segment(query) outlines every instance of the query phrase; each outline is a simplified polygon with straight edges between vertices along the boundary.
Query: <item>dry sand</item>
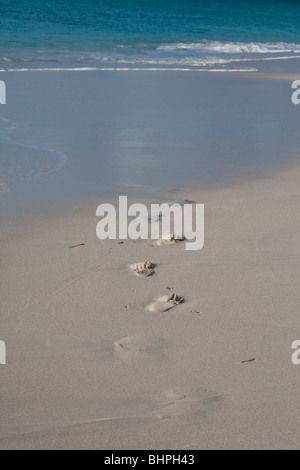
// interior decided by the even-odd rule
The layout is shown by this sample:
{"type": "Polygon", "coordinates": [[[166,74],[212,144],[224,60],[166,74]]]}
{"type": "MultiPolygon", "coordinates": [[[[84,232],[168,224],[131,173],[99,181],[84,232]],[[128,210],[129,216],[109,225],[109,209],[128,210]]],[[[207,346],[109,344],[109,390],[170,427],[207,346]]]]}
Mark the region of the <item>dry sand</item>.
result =
{"type": "Polygon", "coordinates": [[[96,208],[102,201],[89,201],[81,207],[24,221],[11,221],[1,228],[0,252],[1,258],[1,338],[7,345],[7,366],[1,366],[0,449],[299,449],[300,368],[291,363],[293,341],[300,338],[299,311],[300,168],[294,168],[274,175],[268,179],[248,182],[224,189],[176,194],[176,198],[188,198],[206,205],[206,247],[200,252],[186,252],[184,243],[162,246],[147,241],[101,242],[96,238],[96,208]],[[170,296],[175,293],[186,300],[165,312],[146,308],[162,296],[170,296]],[[149,260],[156,265],[152,276],[136,276],[128,266],[149,260]]]}

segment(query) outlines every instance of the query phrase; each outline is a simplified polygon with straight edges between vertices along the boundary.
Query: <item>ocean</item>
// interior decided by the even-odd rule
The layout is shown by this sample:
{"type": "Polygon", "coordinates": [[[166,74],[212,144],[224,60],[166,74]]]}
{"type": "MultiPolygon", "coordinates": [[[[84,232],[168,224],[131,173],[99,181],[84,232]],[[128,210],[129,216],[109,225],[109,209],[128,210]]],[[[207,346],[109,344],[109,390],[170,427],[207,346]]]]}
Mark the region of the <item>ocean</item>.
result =
{"type": "Polygon", "coordinates": [[[0,107],[0,190],[2,202],[17,197],[17,201],[50,199],[64,200],[68,198],[126,194],[130,195],[130,191],[157,192],[179,188],[189,184],[202,185],[223,185],[253,177],[264,177],[271,170],[294,164],[298,159],[300,143],[298,134],[299,109],[291,104],[291,83],[249,78],[246,73],[264,69],[270,73],[294,73],[300,68],[300,2],[291,0],[214,1],[194,0],[132,0],[128,1],[108,0],[55,0],[0,1],[0,80],[5,80],[7,88],[7,104],[0,107]],[[226,72],[239,71],[238,77],[226,72]]]}
{"type": "Polygon", "coordinates": [[[245,61],[255,58],[263,59],[300,56],[300,2],[293,0],[124,0],[45,0],[5,0],[0,2],[0,69],[46,67],[83,67],[87,64],[103,67],[117,64],[121,67],[159,67],[242,68],[234,63],[241,58],[245,61]]]}

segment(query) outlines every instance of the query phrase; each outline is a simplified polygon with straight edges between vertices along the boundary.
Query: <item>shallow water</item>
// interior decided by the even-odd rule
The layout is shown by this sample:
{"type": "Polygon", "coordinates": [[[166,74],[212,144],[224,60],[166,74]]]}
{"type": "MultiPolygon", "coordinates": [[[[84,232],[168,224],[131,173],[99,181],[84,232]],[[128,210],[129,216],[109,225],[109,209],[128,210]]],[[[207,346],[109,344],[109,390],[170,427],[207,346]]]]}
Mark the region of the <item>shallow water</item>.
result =
{"type": "Polygon", "coordinates": [[[217,74],[145,72],[118,73],[114,72],[30,72],[23,74],[5,74],[9,94],[8,105],[1,107],[2,117],[18,124],[0,134],[1,156],[1,187],[11,191],[3,196],[6,202],[15,197],[31,200],[61,200],[102,195],[130,194],[136,192],[171,190],[191,184],[199,186],[212,185],[226,185],[242,179],[265,176],[274,169],[291,165],[298,161],[300,144],[298,125],[299,108],[291,104],[291,84],[287,82],[271,81],[217,74]]]}
{"type": "Polygon", "coordinates": [[[0,118],[0,183],[0,192],[10,192],[10,185],[16,182],[31,180],[35,178],[39,178],[49,173],[60,170],[64,165],[67,159],[66,155],[58,150],[45,148],[30,144],[26,144],[20,140],[14,140],[14,135],[19,127],[18,123],[0,118]]]}
{"type": "Polygon", "coordinates": [[[0,107],[0,180],[1,202],[6,204],[13,200],[26,201],[59,201],[90,196],[156,192],[188,185],[222,185],[247,178],[264,176],[271,170],[290,165],[297,161],[300,141],[297,130],[299,110],[291,104],[291,84],[242,78],[243,72],[258,70],[280,73],[299,70],[300,42],[299,30],[300,4],[291,0],[237,1],[179,0],[127,0],[122,2],[114,0],[46,0],[18,0],[0,3],[0,79],[7,83],[7,104],[0,107]],[[241,78],[228,76],[231,69],[241,72],[241,78]],[[219,77],[210,70],[228,72],[219,77]]]}

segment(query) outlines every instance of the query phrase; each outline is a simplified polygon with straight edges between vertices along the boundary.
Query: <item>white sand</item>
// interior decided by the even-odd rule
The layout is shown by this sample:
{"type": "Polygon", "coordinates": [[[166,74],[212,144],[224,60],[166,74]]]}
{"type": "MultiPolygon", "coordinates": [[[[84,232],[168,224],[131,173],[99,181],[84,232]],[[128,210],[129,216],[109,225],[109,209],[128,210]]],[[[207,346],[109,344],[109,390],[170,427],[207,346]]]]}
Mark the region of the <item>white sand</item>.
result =
{"type": "Polygon", "coordinates": [[[7,366],[1,366],[0,449],[7,449],[295,449],[299,448],[300,369],[291,362],[293,340],[300,339],[299,312],[300,168],[294,168],[263,180],[244,183],[231,188],[187,194],[183,191],[175,198],[188,198],[206,204],[206,245],[201,252],[186,252],[184,243],[159,247],[150,242],[100,242],[96,237],[96,207],[101,201],[92,201],[75,210],[24,222],[9,223],[1,228],[0,250],[1,262],[1,338],[7,345],[7,366]],[[149,312],[146,307],[160,297],[174,293],[185,297],[185,302],[166,312],[149,312]],[[153,277],[136,276],[127,268],[131,264],[148,260],[157,265],[153,277]],[[86,245],[70,249],[81,242],[86,245]],[[255,358],[254,362],[240,363],[255,358]]]}

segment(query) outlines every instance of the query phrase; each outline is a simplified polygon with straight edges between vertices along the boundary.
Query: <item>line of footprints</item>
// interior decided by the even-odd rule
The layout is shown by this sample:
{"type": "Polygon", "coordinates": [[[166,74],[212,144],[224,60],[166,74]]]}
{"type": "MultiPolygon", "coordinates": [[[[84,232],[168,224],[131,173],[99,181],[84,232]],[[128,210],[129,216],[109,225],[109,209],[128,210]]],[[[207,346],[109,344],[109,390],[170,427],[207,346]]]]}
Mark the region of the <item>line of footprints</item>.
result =
{"type": "MultiPolygon", "coordinates": [[[[185,301],[184,297],[179,296],[175,293],[160,297],[153,303],[148,306],[148,311],[158,313],[166,312],[179,305],[184,303],[185,301]]],[[[143,277],[149,277],[155,274],[156,265],[148,260],[147,262],[142,262],[130,265],[130,269],[138,276],[143,277]]],[[[182,239],[177,239],[173,234],[171,236],[158,242],[159,245],[174,244],[183,241],[182,239]]]]}

